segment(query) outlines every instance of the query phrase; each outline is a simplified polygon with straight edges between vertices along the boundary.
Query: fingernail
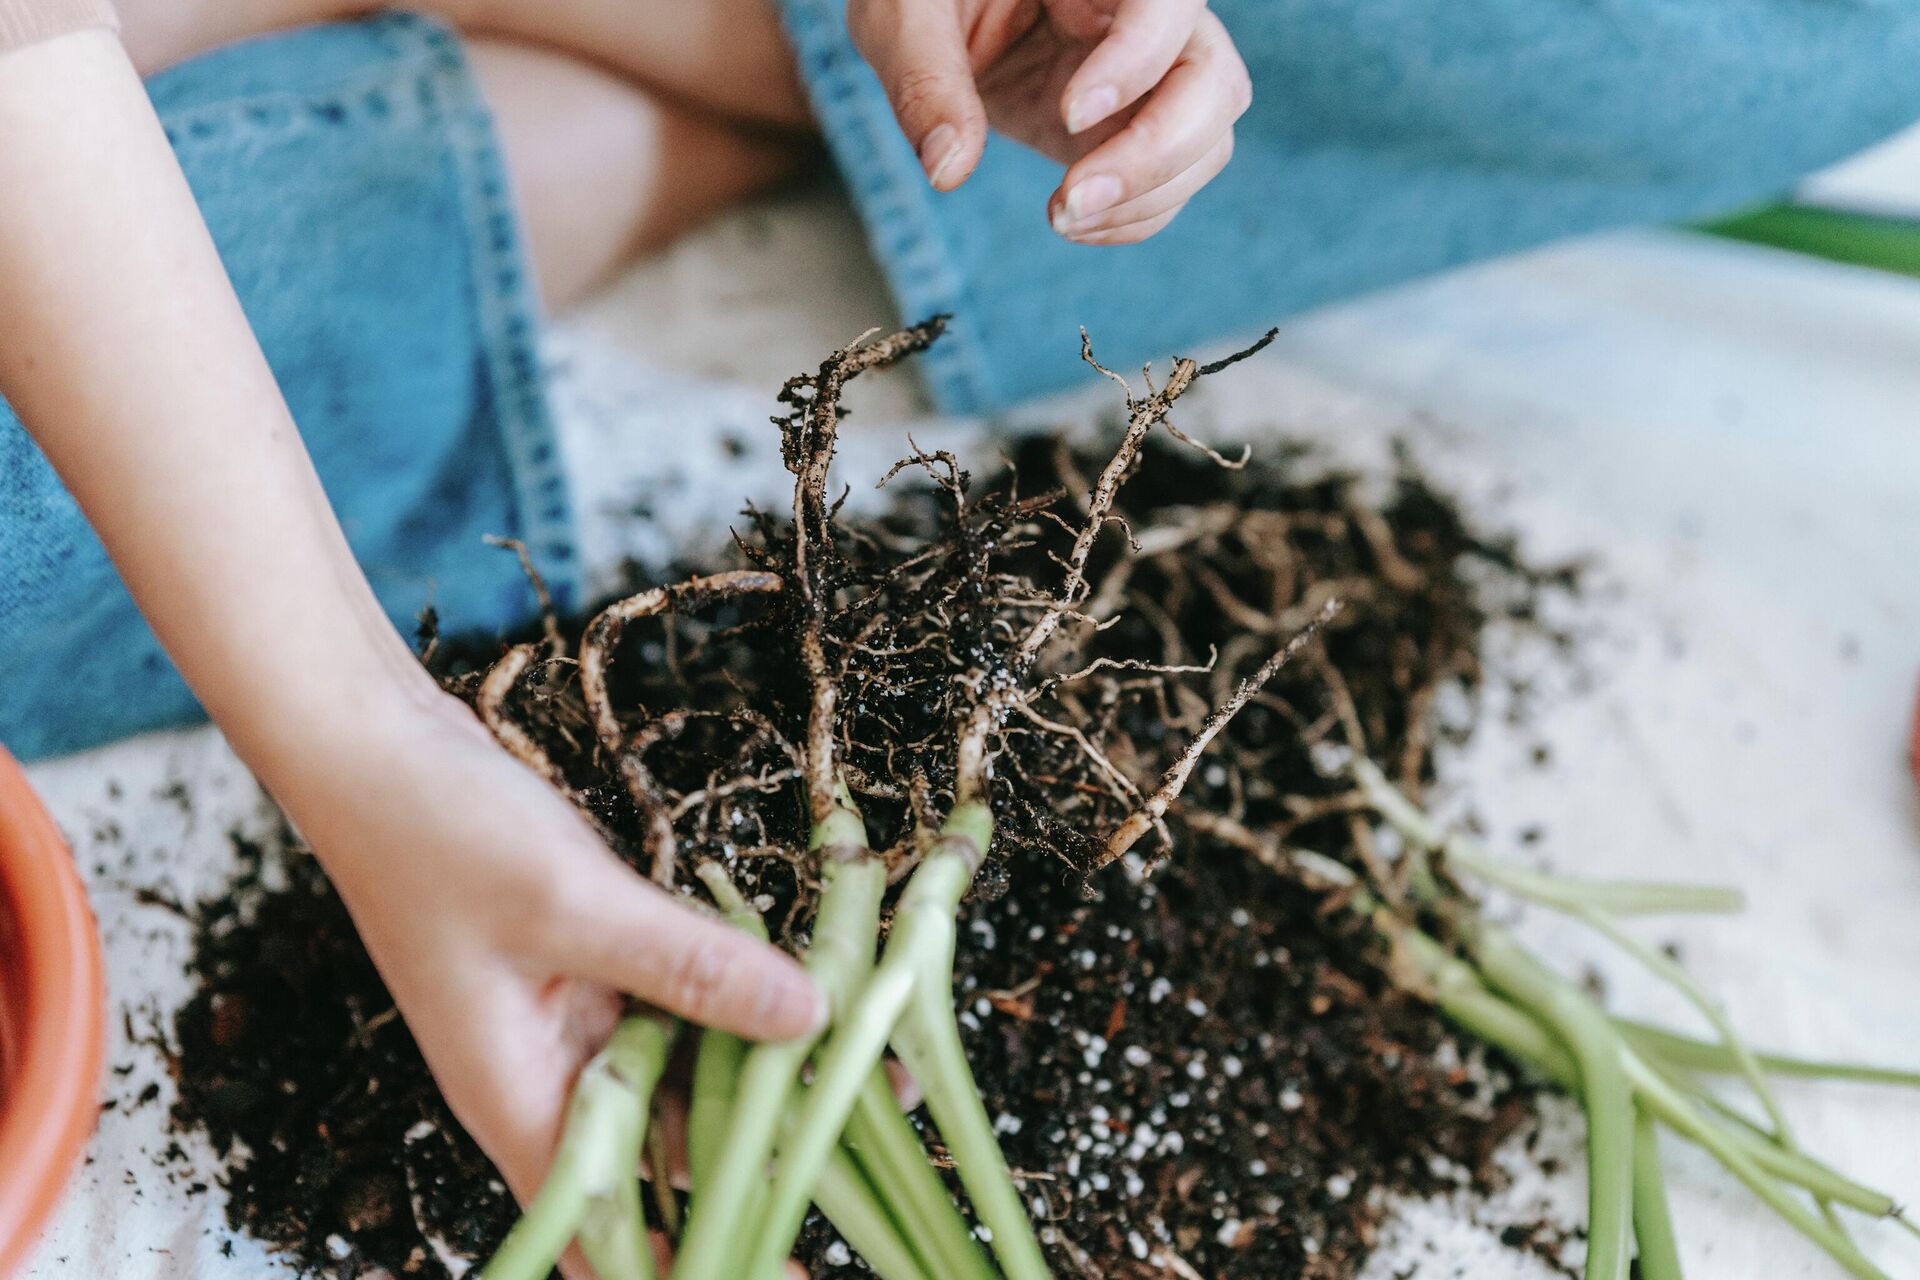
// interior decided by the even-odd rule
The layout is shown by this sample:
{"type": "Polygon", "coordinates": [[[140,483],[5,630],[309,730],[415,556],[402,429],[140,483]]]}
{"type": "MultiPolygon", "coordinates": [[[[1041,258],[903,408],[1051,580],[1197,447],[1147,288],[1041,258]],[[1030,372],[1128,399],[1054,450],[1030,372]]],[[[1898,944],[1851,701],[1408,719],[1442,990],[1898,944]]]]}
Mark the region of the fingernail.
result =
{"type": "Polygon", "coordinates": [[[958,131],[953,125],[943,123],[935,127],[924,139],[919,150],[919,158],[931,184],[937,188],[958,162],[960,157],[958,131]]]}
{"type": "Polygon", "coordinates": [[[1101,85],[1084,92],[1069,103],[1066,118],[1067,128],[1070,134],[1078,134],[1106,119],[1117,109],[1119,103],[1117,90],[1111,85],[1101,85]]]}
{"type": "Polygon", "coordinates": [[[1074,184],[1068,191],[1063,209],[1069,226],[1077,225],[1110,209],[1120,200],[1122,193],[1121,186],[1117,179],[1106,175],[1096,175],[1074,184]]]}

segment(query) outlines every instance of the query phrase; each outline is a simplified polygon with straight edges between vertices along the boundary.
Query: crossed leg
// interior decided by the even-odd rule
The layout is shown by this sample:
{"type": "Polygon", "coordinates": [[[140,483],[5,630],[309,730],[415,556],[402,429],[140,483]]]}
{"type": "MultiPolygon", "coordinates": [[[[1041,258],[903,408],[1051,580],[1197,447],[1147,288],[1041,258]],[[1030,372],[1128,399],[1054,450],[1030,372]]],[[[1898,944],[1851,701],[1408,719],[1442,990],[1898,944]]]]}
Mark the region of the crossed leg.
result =
{"type": "MultiPolygon", "coordinates": [[[[791,176],[819,156],[804,96],[771,0],[547,0],[533,5],[507,0],[427,0],[422,6],[462,32],[476,76],[493,112],[543,297],[549,306],[560,306],[586,292],[637,253],[661,246],[703,219],[791,176]]],[[[376,0],[119,0],[123,41],[145,74],[230,42],[310,23],[364,16],[381,7],[376,0]]]]}

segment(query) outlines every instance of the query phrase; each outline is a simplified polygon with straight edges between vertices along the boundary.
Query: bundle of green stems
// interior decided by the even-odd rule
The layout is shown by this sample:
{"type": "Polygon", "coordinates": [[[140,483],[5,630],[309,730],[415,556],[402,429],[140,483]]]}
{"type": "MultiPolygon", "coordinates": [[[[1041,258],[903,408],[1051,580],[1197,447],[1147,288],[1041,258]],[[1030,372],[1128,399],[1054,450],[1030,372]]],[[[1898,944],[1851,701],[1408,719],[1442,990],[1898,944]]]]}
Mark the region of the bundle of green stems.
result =
{"type": "Polygon", "coordinates": [[[1657,1143],[1662,1127],[1703,1149],[1759,1199],[1857,1280],[1893,1280],[1852,1238],[1844,1215],[1891,1221],[1920,1236],[1895,1200],[1808,1153],[1791,1127],[1773,1087],[1773,1078],[1788,1075],[1920,1088],[1920,1072],[1790,1057],[1753,1050],[1715,999],[1666,952],[1639,939],[1625,922],[1642,915],[1735,912],[1744,906],[1739,890],[1710,885],[1560,877],[1512,863],[1439,826],[1362,756],[1351,769],[1364,801],[1405,841],[1407,865],[1398,890],[1366,883],[1342,862],[1215,823],[1216,830],[1281,870],[1323,885],[1369,921],[1392,951],[1394,978],[1429,999],[1454,1023],[1575,1098],[1585,1114],[1589,1195],[1585,1280],[1680,1280],[1684,1272],[1657,1143]],[[1594,930],[1680,994],[1714,1032],[1701,1040],[1647,1023],[1609,1015],[1586,989],[1542,964],[1509,930],[1488,921],[1450,878],[1454,873],[1498,888],[1519,899],[1563,913],[1594,930]],[[1708,1083],[1716,1075],[1740,1079],[1759,1115],[1724,1099],[1708,1083]]]}
{"type": "MultiPolygon", "coordinates": [[[[1083,334],[1083,357],[1126,389],[1128,419],[1119,447],[1088,493],[1058,587],[1046,599],[1026,601],[1018,635],[974,669],[956,673],[949,784],[891,856],[870,846],[866,823],[839,758],[839,689],[826,635],[834,607],[834,505],[827,493],[843,388],[849,379],[925,347],[942,328],[939,319],[875,341],[858,340],[785,388],[784,457],[795,478],[791,541],[783,574],[739,570],[644,593],[610,606],[585,630],[578,679],[596,733],[640,808],[656,879],[670,885],[674,833],[608,693],[606,664],[627,623],[731,595],[785,595],[793,602],[811,701],[798,759],[810,823],[806,860],[819,887],[803,963],[829,1003],[829,1025],[814,1038],[750,1045],[717,1030],[696,1032],[688,1131],[690,1194],[674,1249],[673,1280],[775,1280],[814,1204],[882,1280],[1039,1280],[1051,1274],[1021,1194],[1002,1154],[961,1045],[953,996],[957,914],[994,838],[990,778],[1005,721],[1032,696],[1035,673],[1089,597],[1088,561],[1145,441],[1183,391],[1270,342],[1209,365],[1177,359],[1164,384],[1143,396],[1094,361],[1083,334]],[[891,1087],[883,1062],[889,1049],[913,1077],[975,1220],[970,1228],[891,1087]],[[893,867],[911,868],[903,885],[881,925],[893,867]]],[[[633,1012],[581,1076],[549,1177],[483,1274],[486,1280],[538,1280],[576,1240],[601,1280],[633,1280],[653,1274],[636,1176],[646,1139],[648,1102],[680,1029],[657,1014],[633,1012]]],[[[1098,837],[1104,866],[1160,825],[1207,745],[1338,607],[1330,601],[1313,623],[1237,685],[1135,812],[1098,837]]],[[[530,644],[495,665],[480,693],[479,712],[502,740],[563,788],[565,775],[503,711],[509,693],[538,656],[530,644]]],[[[765,937],[765,924],[718,863],[695,868],[713,906],[742,930],[765,937]]]]}

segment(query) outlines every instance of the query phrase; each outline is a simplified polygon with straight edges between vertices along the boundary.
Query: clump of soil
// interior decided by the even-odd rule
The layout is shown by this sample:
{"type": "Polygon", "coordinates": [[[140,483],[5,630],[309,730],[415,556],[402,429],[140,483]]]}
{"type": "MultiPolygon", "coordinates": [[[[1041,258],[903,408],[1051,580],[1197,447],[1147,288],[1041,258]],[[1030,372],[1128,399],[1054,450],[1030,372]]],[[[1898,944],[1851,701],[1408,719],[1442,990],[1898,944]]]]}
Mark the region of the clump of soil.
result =
{"type": "MultiPolygon", "coordinates": [[[[1491,1086],[1432,1011],[1391,988],[1377,944],[1329,901],[1286,874],[1276,850],[1302,846],[1343,861],[1390,891],[1393,878],[1338,764],[1365,750],[1415,793],[1431,774],[1439,701],[1477,685],[1481,636],[1495,616],[1531,624],[1538,594],[1571,586],[1568,574],[1529,571],[1506,544],[1477,535],[1448,497],[1405,465],[1383,495],[1293,449],[1235,470],[1182,439],[1123,456],[1117,518],[1093,547],[1066,657],[1021,671],[1016,641],[1050,604],[1093,481],[1113,455],[1041,439],[1018,447],[1009,472],[977,485],[945,454],[912,459],[934,482],[902,493],[884,518],[859,523],[818,501],[793,523],[753,511],[739,540],[741,589],[684,589],[670,615],[573,640],[559,623],[505,655],[435,649],[435,663],[515,749],[569,791],[625,856],[663,882],[696,859],[716,859],[771,904],[778,933],[803,936],[811,903],[802,786],[809,705],[807,601],[751,575],[786,574],[832,602],[819,632],[840,690],[836,751],[888,856],[911,858],[910,827],[954,786],[956,701],[1032,674],[1028,695],[995,731],[996,854],[975,888],[957,968],[969,1055],[1061,1275],[1352,1276],[1377,1228],[1385,1195],[1487,1177],[1490,1148],[1529,1113],[1524,1098],[1491,1086]],[[1157,832],[1122,860],[1104,837],[1138,807],[1240,679],[1339,600],[1339,613],[1225,728],[1157,832]],[[580,689],[583,668],[599,672],[621,720],[609,728],[580,689]]],[[[183,1091],[175,1118],[234,1150],[229,1216],[318,1272],[444,1275],[435,1244],[482,1253],[511,1218],[504,1191],[445,1111],[340,907],[309,862],[295,857],[278,888],[258,874],[198,914],[203,992],[177,1022],[183,1091]]],[[[789,459],[803,479],[831,364],[784,394],[789,459]]],[[[846,1250],[818,1223],[802,1243],[822,1272],[844,1262],[846,1250]]]]}
{"type": "Polygon", "coordinates": [[[241,868],[222,896],[191,908],[198,991],[175,1016],[173,1031],[178,1097],[171,1116],[177,1129],[202,1131],[225,1162],[226,1216],[233,1227],[277,1247],[309,1274],[354,1278],[383,1270],[402,1276],[448,1276],[442,1256],[482,1256],[511,1226],[516,1208],[492,1167],[447,1109],[340,901],[317,864],[284,828],[265,841],[233,837],[241,868]]]}

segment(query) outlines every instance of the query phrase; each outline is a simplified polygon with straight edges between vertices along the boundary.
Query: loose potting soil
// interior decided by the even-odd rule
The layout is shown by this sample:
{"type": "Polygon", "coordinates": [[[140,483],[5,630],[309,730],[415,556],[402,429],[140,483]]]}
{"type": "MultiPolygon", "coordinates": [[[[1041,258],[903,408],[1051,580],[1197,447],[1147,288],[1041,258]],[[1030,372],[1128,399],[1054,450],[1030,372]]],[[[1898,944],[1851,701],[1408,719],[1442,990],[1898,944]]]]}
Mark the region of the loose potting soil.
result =
{"type": "MultiPolygon", "coordinates": [[[[1508,544],[1476,533],[1451,499],[1407,465],[1379,492],[1297,448],[1274,448],[1239,470],[1171,442],[1138,456],[1089,568],[1088,637],[999,741],[997,853],[977,882],[962,923],[957,996],[969,1059],[1059,1275],[1333,1279],[1358,1272],[1392,1193],[1422,1193],[1493,1178],[1489,1153],[1532,1114],[1526,1091],[1485,1069],[1432,1010],[1390,984],[1376,940],[1325,895],[1289,876],[1275,849],[1306,848],[1391,879],[1338,764],[1363,749],[1413,792],[1430,778],[1436,739],[1470,732],[1470,716],[1439,725],[1435,707],[1477,687],[1482,634],[1495,618],[1533,626],[1539,593],[1573,589],[1572,573],[1528,570],[1508,544]],[[1235,680],[1337,598],[1340,613],[1221,733],[1158,834],[1114,861],[1096,838],[1130,807],[1128,786],[1149,790],[1235,680]]],[[[178,1016],[179,1127],[203,1130],[228,1160],[227,1217],[316,1275],[448,1276],[450,1258],[484,1256],[514,1217],[505,1188],[449,1114],[331,888],[292,842],[248,848],[230,893],[194,909],[201,991],[178,1016]]],[[[850,602],[833,621],[845,722],[840,745],[881,849],[949,782],[950,670],[971,661],[997,670],[996,637],[1058,563],[1059,546],[1107,452],[1037,438],[1015,449],[1010,472],[974,483],[944,456],[918,459],[938,482],[904,491],[878,521],[837,520],[831,573],[850,602]]],[[[802,739],[808,692],[782,606],[725,598],[621,642],[608,666],[615,701],[644,724],[649,800],[672,808],[679,863],[715,857],[770,906],[776,936],[803,942],[810,903],[801,806],[786,744],[802,739]]],[[[593,745],[570,663],[547,655],[499,708],[535,732],[566,782],[622,853],[648,868],[658,855],[626,780],[593,745]]],[[[739,540],[746,564],[779,568],[792,545],[783,521],[751,512],[739,540]]],[[[493,649],[439,646],[433,658],[452,688],[476,699],[493,649]]],[[[801,1240],[816,1275],[859,1266],[818,1220],[801,1240]]]]}

